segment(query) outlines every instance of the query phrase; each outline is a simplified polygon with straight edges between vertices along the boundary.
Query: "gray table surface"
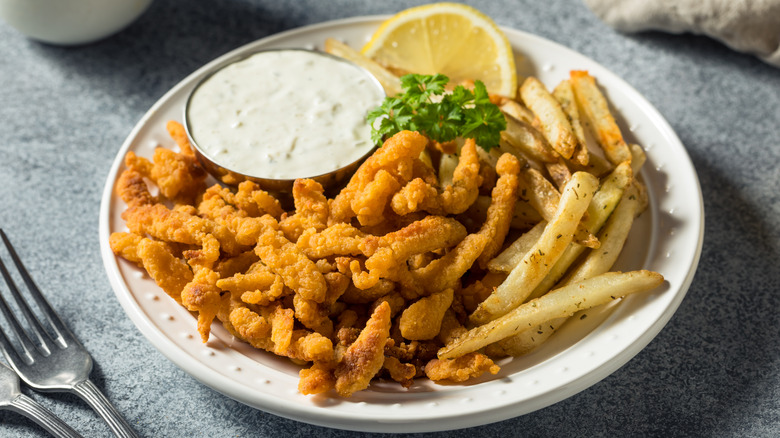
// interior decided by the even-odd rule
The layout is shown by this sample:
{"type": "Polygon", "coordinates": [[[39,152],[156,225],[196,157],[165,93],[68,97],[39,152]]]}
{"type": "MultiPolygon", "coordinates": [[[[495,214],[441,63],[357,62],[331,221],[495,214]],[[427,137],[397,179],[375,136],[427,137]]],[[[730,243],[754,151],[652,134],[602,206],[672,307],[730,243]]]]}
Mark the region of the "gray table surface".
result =
{"type": "MultiPolygon", "coordinates": [[[[706,213],[706,231],[700,266],[687,296],[671,321],[641,353],[603,381],[566,400],[522,417],[471,429],[441,433],[450,436],[780,436],[780,320],[778,313],[780,230],[780,70],[705,37],[656,33],[621,35],[600,22],[581,2],[572,0],[475,2],[501,25],[531,32],[577,50],[607,67],[637,89],[666,117],[685,145],[700,177],[706,213]]],[[[240,45],[289,28],[352,16],[391,13],[422,2],[412,1],[192,1],[157,0],[140,19],[116,36],[88,46],[67,48],[45,45],[27,39],[2,22],[0,28],[0,225],[11,237],[55,308],[95,357],[94,380],[141,435],[150,437],[317,436],[361,436],[366,435],[308,425],[255,410],[209,389],[171,363],[146,340],[123,312],[107,280],[99,252],[98,209],[107,173],[124,138],[152,104],[181,79],[206,62],[240,45]]],[[[71,395],[41,394],[23,390],[87,437],[109,436],[109,430],[83,402],[71,395]]],[[[13,412],[0,411],[0,436],[47,436],[38,426],[13,412]]]]}

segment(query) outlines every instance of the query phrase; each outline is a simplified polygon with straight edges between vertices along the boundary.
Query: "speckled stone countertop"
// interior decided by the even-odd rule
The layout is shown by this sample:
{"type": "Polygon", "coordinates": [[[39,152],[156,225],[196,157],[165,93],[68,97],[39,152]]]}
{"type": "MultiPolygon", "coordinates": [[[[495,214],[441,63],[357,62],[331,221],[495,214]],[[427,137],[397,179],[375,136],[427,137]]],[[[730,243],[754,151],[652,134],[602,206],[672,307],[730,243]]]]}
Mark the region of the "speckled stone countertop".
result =
{"type": "MultiPolygon", "coordinates": [[[[447,436],[780,436],[780,263],[780,70],[705,37],[654,33],[623,35],[602,24],[579,0],[498,1],[472,2],[502,25],[540,35],[584,54],[617,74],[643,94],[671,124],[690,154],[702,186],[706,216],[705,240],[697,274],[684,301],[669,323],[643,351],[606,379],[563,401],[521,417],[479,427],[442,433],[447,436]]],[[[230,399],[205,386],[167,360],[144,337],[124,313],[111,289],[101,260],[98,231],[99,204],[108,171],[124,139],[148,108],[177,82],[208,61],[240,45],[286,29],[344,17],[391,13],[423,2],[412,1],[372,2],[362,0],[314,1],[190,1],[156,0],[140,19],[115,36],[90,45],[66,48],[33,42],[0,22],[0,228],[9,234],[50,301],[95,358],[94,380],[143,437],[363,436],[367,434],[318,427],[264,413],[230,399]]],[[[24,392],[53,411],[86,437],[109,437],[108,427],[79,399],[70,395],[34,393],[25,387],[24,392]]],[[[42,428],[16,413],[1,411],[0,437],[47,437],[42,428]]]]}

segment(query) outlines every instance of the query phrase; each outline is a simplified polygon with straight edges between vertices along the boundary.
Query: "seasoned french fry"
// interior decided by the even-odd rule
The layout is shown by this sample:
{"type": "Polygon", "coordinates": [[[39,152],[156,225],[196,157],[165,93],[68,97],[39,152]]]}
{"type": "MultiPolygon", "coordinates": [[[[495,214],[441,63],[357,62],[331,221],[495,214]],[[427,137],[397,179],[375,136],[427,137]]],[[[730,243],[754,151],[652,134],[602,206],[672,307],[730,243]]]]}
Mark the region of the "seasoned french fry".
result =
{"type": "Polygon", "coordinates": [[[602,242],[600,248],[591,251],[582,263],[569,272],[563,280],[562,284],[574,283],[609,271],[612,267],[621,251],[633,224],[634,218],[640,206],[640,202],[636,194],[636,188],[632,185],[624,194],[620,202],[599,235],[602,242]]]}
{"type": "MultiPolygon", "coordinates": [[[[636,211],[639,207],[639,201],[635,194],[635,187],[625,191],[622,199],[599,235],[602,244],[599,249],[592,250],[581,264],[568,273],[566,277],[556,286],[559,287],[585,280],[607,272],[611,269],[622,249],[632,225],[636,211]]],[[[562,317],[551,320],[490,345],[487,350],[488,354],[499,356],[517,356],[527,353],[543,343],[569,318],[562,317]]]]}
{"type": "Polygon", "coordinates": [[[399,77],[398,77],[382,66],[369,58],[366,57],[357,50],[333,38],[325,39],[324,48],[327,53],[343,58],[356,64],[362,67],[374,75],[383,87],[387,96],[394,96],[402,91],[399,77]]]}
{"type": "Polygon", "coordinates": [[[522,153],[523,157],[528,157],[543,163],[546,162],[556,162],[559,155],[555,153],[551,146],[541,133],[528,123],[509,116],[505,119],[507,124],[506,130],[501,132],[501,140],[499,147],[504,152],[509,152],[522,153]]]}
{"type": "Polygon", "coordinates": [[[580,116],[571,84],[570,80],[562,80],[551,93],[559,102],[571,125],[573,135],[578,140],[571,157],[571,160],[582,166],[587,166],[589,162],[589,152],[587,146],[587,139],[585,135],[584,129],[580,120],[580,116]]]}
{"type": "Polygon", "coordinates": [[[563,159],[559,159],[558,162],[552,163],[545,163],[546,168],[551,178],[559,189],[562,189],[571,177],[571,172],[563,159]]]}
{"type": "Polygon", "coordinates": [[[528,124],[532,124],[534,119],[534,115],[532,111],[520,103],[514,100],[508,99],[504,99],[500,106],[500,108],[504,114],[524,122],[528,124]]]}
{"type": "Polygon", "coordinates": [[[524,301],[555,263],[572,240],[580,220],[598,186],[598,178],[583,172],[579,172],[574,174],[564,190],[555,216],[548,223],[541,237],[507,278],[477,309],[470,317],[470,321],[475,324],[482,324],[507,313],[524,301]]]}
{"type": "Polygon", "coordinates": [[[616,123],[614,118],[610,111],[606,100],[596,84],[594,79],[587,71],[570,71],[570,77],[575,96],[582,115],[587,118],[589,126],[593,132],[594,136],[603,150],[607,158],[614,164],[631,160],[631,154],[616,123]]]}
{"type": "Polygon", "coordinates": [[[525,80],[520,88],[520,95],[524,103],[534,114],[540,123],[542,133],[554,150],[567,159],[571,158],[577,141],[568,118],[560,104],[540,81],[532,76],[525,80]]]}
{"type": "MultiPolygon", "coordinates": [[[[561,196],[553,184],[548,181],[538,170],[531,168],[527,168],[523,170],[523,176],[528,185],[529,189],[526,193],[531,206],[535,208],[543,218],[549,222],[555,216],[561,196]]],[[[598,240],[582,226],[578,226],[575,236],[575,241],[588,247],[598,247],[598,240]]]]}
{"type": "Polygon", "coordinates": [[[634,175],[638,175],[639,172],[643,166],[646,161],[646,155],[642,147],[636,144],[630,144],[629,147],[632,157],[631,164],[634,175]]]}
{"type": "Polygon", "coordinates": [[[663,283],[663,276],[653,271],[640,270],[628,272],[608,272],[584,281],[565,286],[520,306],[496,319],[472,329],[438,351],[438,358],[443,359],[453,359],[461,356],[553,319],[570,316],[578,311],[601,305],[627,295],[656,288],[663,283]]]}
{"type": "MultiPolygon", "coordinates": [[[[581,225],[590,233],[598,233],[620,201],[626,190],[632,182],[632,172],[629,163],[625,162],[620,165],[603,181],[599,190],[595,193],[587,210],[587,217],[581,225]]],[[[529,296],[530,300],[541,296],[552,288],[565,274],[572,264],[576,261],[586,248],[583,246],[573,242],[550,270],[546,276],[529,296]]]]}
{"type": "Polygon", "coordinates": [[[547,224],[548,223],[543,220],[538,223],[530,230],[522,235],[518,238],[498,255],[488,263],[488,270],[492,272],[499,272],[508,273],[512,271],[540,238],[547,224]]]}

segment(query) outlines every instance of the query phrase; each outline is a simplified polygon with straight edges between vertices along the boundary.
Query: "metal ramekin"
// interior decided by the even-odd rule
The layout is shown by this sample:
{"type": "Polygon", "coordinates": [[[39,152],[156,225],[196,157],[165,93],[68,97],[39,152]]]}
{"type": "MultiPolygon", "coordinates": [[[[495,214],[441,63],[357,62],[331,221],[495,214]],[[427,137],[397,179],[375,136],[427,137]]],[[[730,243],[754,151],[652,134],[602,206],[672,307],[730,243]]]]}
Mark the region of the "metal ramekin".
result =
{"type": "Polygon", "coordinates": [[[345,166],[320,175],[301,175],[297,178],[287,179],[268,178],[261,175],[242,173],[224,166],[219,163],[199,147],[191,132],[189,116],[189,108],[192,97],[201,85],[214,75],[229,65],[242,61],[256,54],[264,52],[288,50],[303,51],[331,58],[354,66],[365,73],[384,96],[385,92],[380,82],[367,70],[352,62],[325,52],[300,48],[293,48],[289,49],[266,49],[252,51],[227,60],[217,65],[202,78],[198,82],[188,95],[184,109],[184,125],[187,136],[197,157],[206,170],[219,180],[228,185],[236,185],[243,181],[248,180],[255,182],[264,190],[283,193],[290,193],[295,179],[300,178],[310,178],[320,183],[327,190],[338,186],[348,179],[367,158],[376,150],[376,145],[360,158],[345,166]]]}

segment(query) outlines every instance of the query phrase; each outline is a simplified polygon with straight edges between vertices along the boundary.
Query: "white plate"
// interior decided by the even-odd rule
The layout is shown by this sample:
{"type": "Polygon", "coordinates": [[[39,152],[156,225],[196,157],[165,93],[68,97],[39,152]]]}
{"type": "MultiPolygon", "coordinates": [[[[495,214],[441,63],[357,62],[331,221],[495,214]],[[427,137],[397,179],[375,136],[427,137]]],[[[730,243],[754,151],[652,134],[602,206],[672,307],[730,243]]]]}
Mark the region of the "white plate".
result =
{"type": "Polygon", "coordinates": [[[608,308],[588,312],[587,319],[574,318],[544,345],[529,356],[503,361],[501,373],[467,385],[439,386],[422,379],[408,391],[393,383],[378,383],[346,400],[324,396],[310,397],[297,393],[299,367],[235,340],[215,323],[209,343],[201,344],[193,316],[167,297],[144,273],[133,265],[114,256],[107,243],[110,232],[126,230],[120,215],[126,206],[112,193],[125,154],[131,150],[149,158],[156,144],[171,144],[164,125],[170,119],[181,120],[186,95],[211,66],[245,51],[276,47],[320,47],[327,37],[336,37],[355,47],[362,46],[384,17],[375,16],[329,22],[281,33],[234,50],[193,73],[164,95],[137,124],[117,154],[104,190],[100,214],[100,244],[106,271],[117,297],[129,317],[156,348],[178,366],[208,386],[240,402],[271,413],[309,423],[343,429],[385,432],[418,432],[464,428],[511,418],[548,406],[589,387],[619,368],[649,343],[676,311],[691,282],[700,256],[703,234],[703,202],[697,176],[683,145],[663,117],[632,87],[593,61],[553,42],[516,30],[504,29],[517,54],[519,74],[536,76],[551,88],[573,69],[587,70],[595,76],[620,116],[618,121],[628,139],[644,146],[649,160],[640,175],[647,184],[651,203],[648,211],[639,218],[616,268],[621,269],[647,268],[664,274],[665,285],[649,293],[632,296],[608,308]]]}

